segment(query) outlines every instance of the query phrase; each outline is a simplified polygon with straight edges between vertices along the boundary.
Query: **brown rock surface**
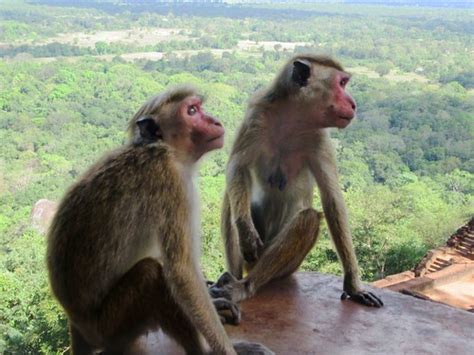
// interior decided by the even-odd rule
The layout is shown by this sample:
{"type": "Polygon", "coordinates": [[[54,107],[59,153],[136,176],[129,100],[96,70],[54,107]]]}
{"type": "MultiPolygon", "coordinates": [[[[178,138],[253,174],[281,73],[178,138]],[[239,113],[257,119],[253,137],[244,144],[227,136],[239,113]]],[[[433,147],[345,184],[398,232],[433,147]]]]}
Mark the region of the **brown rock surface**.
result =
{"type": "MultiPolygon", "coordinates": [[[[471,354],[474,347],[474,314],[456,309],[440,304],[418,299],[388,290],[370,288],[383,299],[385,306],[379,309],[365,307],[352,302],[340,300],[342,280],[337,277],[315,273],[298,273],[290,278],[275,282],[265,288],[255,298],[245,301],[242,305],[242,323],[238,326],[225,326],[232,339],[242,339],[264,343],[278,354],[391,354],[471,354]]],[[[158,332],[144,337],[142,344],[149,354],[183,354],[179,347],[162,333],[158,332]]]]}

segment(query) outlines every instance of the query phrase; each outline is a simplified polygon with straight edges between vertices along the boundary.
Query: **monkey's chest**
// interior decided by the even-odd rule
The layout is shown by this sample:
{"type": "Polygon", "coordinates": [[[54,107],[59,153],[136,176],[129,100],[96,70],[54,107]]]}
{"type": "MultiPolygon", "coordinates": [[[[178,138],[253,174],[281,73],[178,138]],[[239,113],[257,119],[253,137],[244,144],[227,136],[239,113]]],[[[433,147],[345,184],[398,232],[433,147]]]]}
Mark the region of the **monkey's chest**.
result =
{"type": "Polygon", "coordinates": [[[303,170],[305,166],[305,155],[302,153],[296,153],[289,155],[281,157],[280,165],[281,169],[284,174],[288,176],[288,181],[295,181],[299,177],[303,170]]]}
{"type": "Polygon", "coordinates": [[[294,204],[306,204],[306,196],[311,196],[314,184],[314,180],[307,166],[304,154],[293,154],[287,156],[283,155],[270,157],[262,157],[259,163],[256,164],[252,170],[252,203],[262,206],[265,205],[266,210],[275,209],[280,210],[287,206],[295,207],[294,204]]]}
{"type": "Polygon", "coordinates": [[[304,173],[306,169],[306,163],[305,154],[297,152],[290,154],[278,153],[274,155],[267,155],[262,158],[258,166],[260,166],[259,173],[260,182],[278,190],[283,192],[287,188],[297,184],[300,178],[304,173]]]}

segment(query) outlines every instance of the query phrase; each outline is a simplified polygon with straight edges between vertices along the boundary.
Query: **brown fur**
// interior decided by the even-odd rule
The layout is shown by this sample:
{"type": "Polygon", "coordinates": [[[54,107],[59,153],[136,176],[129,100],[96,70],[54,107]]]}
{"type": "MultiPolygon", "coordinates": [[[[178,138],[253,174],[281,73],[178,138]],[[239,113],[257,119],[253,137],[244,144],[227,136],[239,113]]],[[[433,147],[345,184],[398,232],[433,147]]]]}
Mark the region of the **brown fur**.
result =
{"type": "MultiPolygon", "coordinates": [[[[195,239],[200,237],[195,228],[194,185],[192,179],[195,159],[189,159],[188,146],[175,145],[192,133],[181,115],[182,101],[196,94],[191,88],[178,88],[157,96],[144,105],[133,118],[130,125],[131,143],[109,154],[89,169],[64,197],[49,231],[48,240],[47,262],[52,290],[69,317],[73,354],[89,354],[95,349],[101,348],[111,352],[122,352],[129,348],[137,337],[148,330],[160,327],[176,339],[188,353],[205,353],[206,346],[201,339],[201,334],[215,354],[235,354],[234,347],[226,334],[210,298],[200,271],[195,239]],[[150,117],[163,132],[163,139],[140,141],[140,131],[133,125],[142,117],[150,117]]],[[[258,344],[240,343],[238,349],[253,348],[265,349],[258,344]]],[[[218,121],[214,120],[211,129],[218,127],[218,121]]],[[[218,146],[205,146],[208,151],[218,146]]]]}
{"type": "Polygon", "coordinates": [[[335,126],[344,128],[355,114],[355,103],[341,83],[350,78],[339,63],[329,57],[309,55],[298,55],[288,61],[271,86],[257,94],[251,101],[233,146],[227,169],[227,183],[222,212],[222,233],[224,238],[228,270],[241,281],[235,282],[214,291],[237,301],[250,297],[261,287],[272,279],[288,275],[295,272],[316,241],[319,228],[320,215],[312,209],[312,198],[315,182],[319,188],[326,219],[335,245],[345,272],[344,290],[356,299],[361,291],[357,262],[353,247],[346,209],[338,181],[334,150],[326,128],[335,126]],[[307,67],[308,77],[293,73],[297,65],[296,61],[305,64],[298,67],[307,67]],[[248,275],[242,280],[244,269],[248,269],[248,275]]]}

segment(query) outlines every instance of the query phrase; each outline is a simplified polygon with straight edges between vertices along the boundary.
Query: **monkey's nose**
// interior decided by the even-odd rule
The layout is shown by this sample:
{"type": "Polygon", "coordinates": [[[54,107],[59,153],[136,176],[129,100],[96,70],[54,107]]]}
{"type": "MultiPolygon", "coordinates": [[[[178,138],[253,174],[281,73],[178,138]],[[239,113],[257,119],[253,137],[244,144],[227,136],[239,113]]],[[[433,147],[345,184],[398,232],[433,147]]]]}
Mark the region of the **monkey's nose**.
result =
{"type": "Polygon", "coordinates": [[[210,124],[215,125],[221,127],[222,127],[222,126],[221,122],[214,118],[210,116],[206,116],[206,119],[210,124]]]}
{"type": "Polygon", "coordinates": [[[356,104],[354,100],[352,99],[350,99],[350,104],[353,110],[355,111],[356,109],[356,104]]]}

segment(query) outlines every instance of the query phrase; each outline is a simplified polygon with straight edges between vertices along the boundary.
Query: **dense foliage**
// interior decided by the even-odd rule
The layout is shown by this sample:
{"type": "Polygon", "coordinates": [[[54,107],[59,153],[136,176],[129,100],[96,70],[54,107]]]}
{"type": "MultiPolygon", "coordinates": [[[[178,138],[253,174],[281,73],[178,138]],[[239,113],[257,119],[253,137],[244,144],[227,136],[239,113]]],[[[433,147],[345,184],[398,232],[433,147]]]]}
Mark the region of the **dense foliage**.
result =
{"type": "MultiPolygon", "coordinates": [[[[112,3],[81,2],[83,8],[69,8],[67,2],[53,1],[57,6],[32,5],[15,2],[0,4],[0,86],[0,330],[0,353],[61,353],[67,346],[66,321],[59,307],[50,295],[44,261],[45,237],[30,225],[30,211],[35,202],[42,198],[58,201],[65,190],[100,155],[124,142],[127,121],[147,98],[167,87],[179,83],[193,83],[207,95],[207,109],[221,119],[228,130],[225,150],[213,153],[202,163],[199,180],[202,199],[203,269],[208,278],[215,278],[224,268],[219,226],[220,204],[225,181],[223,174],[234,132],[244,114],[246,102],[253,92],[269,82],[282,63],[296,50],[334,54],[355,74],[350,88],[358,104],[358,119],[346,130],[333,132],[338,154],[341,182],[349,209],[356,250],[364,280],[369,281],[411,268],[431,248],[441,245],[455,228],[472,216],[474,187],[474,68],[471,17],[464,11],[454,9],[369,7],[360,5],[316,4],[266,6],[192,5],[116,6],[112,3]],[[60,33],[84,33],[91,37],[103,31],[166,29],[178,29],[177,36],[150,42],[92,40],[89,46],[73,41],[58,41],[60,33]],[[125,61],[126,53],[144,52],[141,60],[125,61]],[[144,55],[159,51],[160,60],[150,60],[144,55]]],[[[341,274],[341,269],[325,228],[320,240],[303,264],[303,269],[341,274]]],[[[315,193],[315,205],[320,206],[315,193]]]]}

